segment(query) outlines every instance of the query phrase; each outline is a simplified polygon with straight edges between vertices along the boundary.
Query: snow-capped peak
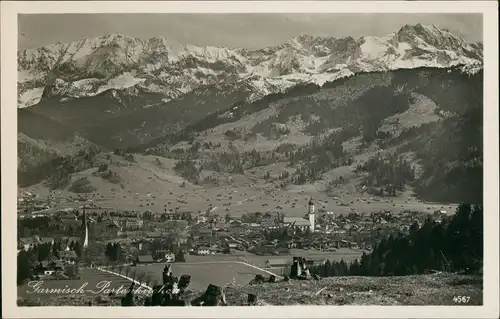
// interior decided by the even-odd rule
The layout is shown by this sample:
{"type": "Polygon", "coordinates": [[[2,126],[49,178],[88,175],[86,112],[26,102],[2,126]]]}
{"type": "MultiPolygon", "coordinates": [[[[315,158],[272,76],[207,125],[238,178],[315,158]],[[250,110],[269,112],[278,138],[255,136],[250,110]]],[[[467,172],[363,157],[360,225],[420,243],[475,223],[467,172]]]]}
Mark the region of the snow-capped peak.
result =
{"type": "MultiPolygon", "coordinates": [[[[144,40],[120,34],[108,34],[92,39],[85,39],[65,44],[59,43],[36,49],[18,51],[18,67],[19,99],[21,107],[33,105],[39,101],[44,91],[49,92],[46,96],[60,96],[66,98],[77,98],[81,96],[91,96],[107,90],[134,86],[146,91],[163,93],[168,98],[174,98],[199,86],[232,82],[257,76],[275,83],[290,83],[303,82],[322,83],[317,79],[336,78],[339,71],[347,74],[370,71],[392,70],[401,68],[428,67],[448,67],[456,65],[474,65],[474,70],[482,64],[482,43],[470,43],[435,25],[426,26],[419,24],[402,26],[398,31],[383,37],[364,36],[357,39],[350,37],[339,38],[304,35],[297,36],[282,44],[258,50],[184,44],[159,36],[144,40]],[[57,84],[57,88],[46,90],[48,74],[56,78],[50,85],[57,84]]],[[[271,86],[266,84],[266,93],[271,86]]]]}

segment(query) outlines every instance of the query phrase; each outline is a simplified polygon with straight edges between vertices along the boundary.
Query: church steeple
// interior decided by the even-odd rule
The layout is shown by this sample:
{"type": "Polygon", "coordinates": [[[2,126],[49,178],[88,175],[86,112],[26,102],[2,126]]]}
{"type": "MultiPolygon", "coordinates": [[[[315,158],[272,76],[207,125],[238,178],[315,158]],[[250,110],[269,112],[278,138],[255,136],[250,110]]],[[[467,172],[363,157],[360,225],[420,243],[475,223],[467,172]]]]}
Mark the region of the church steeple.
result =
{"type": "Polygon", "coordinates": [[[315,230],[315,210],[314,203],[311,196],[308,204],[309,208],[308,212],[308,216],[310,223],[310,228],[311,232],[314,232],[315,230]]]}
{"type": "Polygon", "coordinates": [[[85,206],[83,206],[82,222],[81,228],[84,229],[86,228],[87,223],[87,219],[85,206]]]}
{"type": "Polygon", "coordinates": [[[86,212],[85,206],[84,205],[83,210],[82,224],[82,228],[84,231],[83,244],[83,248],[87,248],[88,246],[88,224],[86,212]]]}
{"type": "Polygon", "coordinates": [[[308,214],[314,214],[314,203],[312,199],[312,198],[311,196],[308,204],[308,208],[309,208],[308,214]]]}

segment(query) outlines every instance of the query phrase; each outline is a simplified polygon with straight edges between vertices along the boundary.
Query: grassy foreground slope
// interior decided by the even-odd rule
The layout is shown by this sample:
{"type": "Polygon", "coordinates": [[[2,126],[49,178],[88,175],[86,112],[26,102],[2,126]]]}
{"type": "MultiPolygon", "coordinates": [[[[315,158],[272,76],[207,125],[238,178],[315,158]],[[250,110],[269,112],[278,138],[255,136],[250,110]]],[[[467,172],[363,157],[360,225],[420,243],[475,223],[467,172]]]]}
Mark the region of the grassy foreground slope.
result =
{"type": "Polygon", "coordinates": [[[479,305],[483,304],[482,278],[477,276],[467,276],[451,274],[433,274],[429,275],[403,276],[399,277],[335,277],[325,278],[319,281],[294,281],[252,286],[238,286],[228,288],[226,294],[227,301],[231,305],[240,305],[245,302],[248,293],[257,293],[261,305],[274,305],[278,306],[289,305],[454,305],[453,296],[471,296],[468,305],[479,305]]]}
{"type": "MultiPolygon", "coordinates": [[[[249,293],[257,294],[259,306],[324,305],[380,305],[384,306],[397,305],[483,305],[483,285],[481,277],[439,273],[439,274],[406,276],[396,277],[336,277],[326,278],[319,281],[295,281],[256,285],[230,285],[225,288],[227,302],[229,306],[240,306],[245,304],[249,293]],[[453,301],[454,296],[469,296],[469,302],[460,304],[453,301]]],[[[93,298],[93,305],[98,306],[97,297],[81,296],[57,295],[47,299],[20,298],[19,305],[32,306],[76,306],[83,305],[93,298]]],[[[191,300],[200,295],[204,290],[189,292],[186,300],[191,300]]],[[[119,297],[111,298],[106,306],[120,306],[119,297]]]]}

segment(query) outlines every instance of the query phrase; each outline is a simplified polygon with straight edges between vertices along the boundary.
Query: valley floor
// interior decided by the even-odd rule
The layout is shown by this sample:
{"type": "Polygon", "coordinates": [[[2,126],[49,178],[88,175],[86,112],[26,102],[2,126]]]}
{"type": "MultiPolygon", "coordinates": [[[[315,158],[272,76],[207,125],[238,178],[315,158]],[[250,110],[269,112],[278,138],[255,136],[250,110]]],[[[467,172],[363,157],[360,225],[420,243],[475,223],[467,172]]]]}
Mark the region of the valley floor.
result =
{"type": "MultiPolygon", "coordinates": [[[[118,156],[109,154],[114,164],[109,167],[121,178],[121,183],[114,184],[96,175],[99,168],[95,167],[72,175],[73,181],[83,178],[87,178],[95,191],[88,194],[75,194],[66,189],[53,191],[46,185],[42,183],[19,189],[19,195],[26,191],[37,195],[37,200],[48,204],[51,208],[43,213],[51,213],[61,209],[78,207],[84,204],[94,204],[99,211],[112,210],[144,211],[149,209],[156,214],[160,214],[167,210],[183,212],[211,211],[217,214],[238,217],[249,212],[263,212],[280,211],[291,217],[303,216],[308,210],[307,204],[311,196],[317,203],[317,209],[334,212],[338,214],[347,214],[353,211],[364,213],[387,211],[394,213],[409,210],[431,213],[437,210],[455,211],[457,204],[428,203],[415,199],[411,188],[395,197],[379,197],[360,192],[357,187],[360,181],[353,172],[356,164],[369,158],[366,154],[357,155],[353,166],[345,166],[334,169],[324,175],[324,180],[304,185],[290,185],[283,189],[277,188],[278,181],[267,181],[262,178],[267,171],[276,176],[286,168],[285,162],[247,170],[244,175],[233,174],[225,177],[231,180],[228,185],[214,186],[199,186],[187,182],[174,171],[175,160],[151,156],[135,155],[135,162],[128,162],[118,156]],[[336,187],[328,193],[325,188],[329,180],[335,180],[342,176],[347,182],[336,187]],[[157,160],[162,163],[161,168],[156,164],[157,160]]],[[[100,160],[105,161],[103,154],[100,160]]]]}

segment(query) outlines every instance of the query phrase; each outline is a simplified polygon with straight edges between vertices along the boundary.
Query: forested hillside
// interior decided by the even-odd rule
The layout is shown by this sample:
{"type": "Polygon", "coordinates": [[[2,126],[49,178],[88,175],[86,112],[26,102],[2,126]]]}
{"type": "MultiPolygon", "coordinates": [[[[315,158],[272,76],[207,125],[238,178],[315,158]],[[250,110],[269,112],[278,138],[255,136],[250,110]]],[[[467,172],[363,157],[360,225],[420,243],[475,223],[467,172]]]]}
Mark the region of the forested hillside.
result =
{"type": "Polygon", "coordinates": [[[325,265],[314,268],[313,272],[325,277],[336,276],[399,276],[417,274],[424,274],[434,271],[476,273],[482,272],[483,262],[483,207],[474,205],[461,204],[452,218],[446,218],[437,223],[429,216],[420,228],[416,223],[411,226],[407,234],[401,233],[389,236],[376,245],[371,253],[363,255],[360,261],[356,260],[352,263],[327,261],[325,265]]]}

